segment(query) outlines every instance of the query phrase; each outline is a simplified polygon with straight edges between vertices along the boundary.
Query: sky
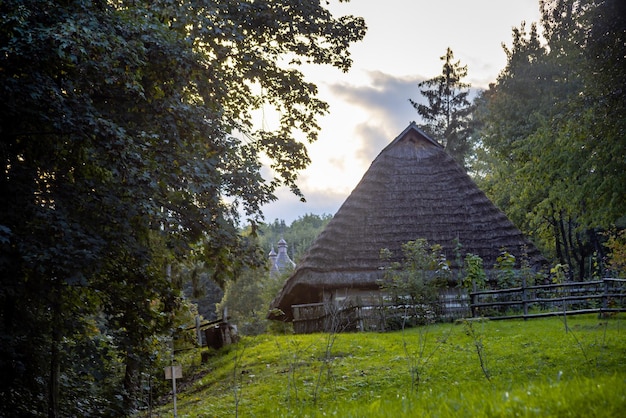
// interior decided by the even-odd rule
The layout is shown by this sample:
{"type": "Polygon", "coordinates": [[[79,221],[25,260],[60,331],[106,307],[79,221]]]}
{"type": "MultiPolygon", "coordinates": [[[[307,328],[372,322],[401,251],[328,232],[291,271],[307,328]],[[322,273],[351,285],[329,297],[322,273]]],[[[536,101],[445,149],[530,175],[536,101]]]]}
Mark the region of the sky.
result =
{"type": "MultiPolygon", "coordinates": [[[[368,29],[363,41],[353,44],[350,49],[353,61],[352,69],[347,73],[328,67],[312,66],[303,68],[304,75],[319,87],[319,98],[330,104],[329,114],[320,119],[321,130],[318,141],[308,146],[311,163],[307,169],[300,172],[298,184],[306,199],[304,204],[286,188],[277,191],[278,200],[262,207],[267,223],[281,218],[288,224],[306,214],[335,214],[365,173],[379,152],[408,126],[410,122],[420,119],[408,99],[421,100],[417,83],[441,74],[443,62],[440,58],[450,46],[456,59],[468,67],[468,75],[464,81],[469,82],[473,89],[486,89],[506,65],[506,57],[501,43],[510,47],[513,27],[519,27],[524,20],[528,25],[539,20],[539,0],[351,0],[348,4],[330,0],[329,7],[334,15],[356,15],[364,18],[368,29]]],[[[271,130],[273,122],[270,117],[264,118],[262,123],[271,130]]]]}

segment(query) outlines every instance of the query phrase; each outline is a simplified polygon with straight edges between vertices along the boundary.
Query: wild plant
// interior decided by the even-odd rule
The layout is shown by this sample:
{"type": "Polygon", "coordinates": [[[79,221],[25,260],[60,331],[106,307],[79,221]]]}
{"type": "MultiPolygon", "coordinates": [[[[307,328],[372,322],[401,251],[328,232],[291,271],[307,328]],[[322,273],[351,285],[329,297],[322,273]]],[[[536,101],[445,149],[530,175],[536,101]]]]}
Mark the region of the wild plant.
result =
{"type": "Polygon", "coordinates": [[[243,374],[240,370],[240,365],[246,349],[247,345],[245,342],[241,342],[235,345],[235,350],[233,364],[233,372],[232,376],[233,382],[232,387],[233,391],[233,395],[235,410],[235,417],[238,417],[239,409],[239,405],[242,399],[243,391],[243,374]],[[238,348],[241,347],[241,350],[238,348]]]}
{"type": "Polygon", "coordinates": [[[532,286],[536,284],[542,280],[544,276],[541,272],[537,272],[532,268],[530,258],[528,254],[528,249],[526,246],[522,246],[522,253],[520,263],[520,274],[522,282],[524,286],[532,286]]]}
{"type": "MultiPolygon", "coordinates": [[[[440,290],[447,285],[447,281],[451,276],[451,270],[440,245],[436,243],[430,247],[426,239],[419,239],[402,244],[403,259],[399,262],[390,262],[385,269],[384,279],[380,284],[383,291],[389,296],[396,306],[395,312],[401,311],[400,329],[402,329],[403,349],[411,381],[411,390],[418,391],[427,363],[437,350],[430,353],[425,353],[428,331],[428,325],[435,321],[440,290]],[[417,347],[411,351],[405,332],[406,328],[419,325],[417,347]]],[[[388,249],[381,249],[380,256],[382,260],[389,262],[394,255],[388,249]]]]}
{"type": "Polygon", "coordinates": [[[466,274],[462,281],[463,287],[470,291],[477,291],[486,287],[487,277],[483,267],[483,261],[480,256],[469,253],[465,256],[464,263],[466,274]]]}
{"type": "Polygon", "coordinates": [[[418,337],[417,344],[413,345],[415,347],[414,351],[409,349],[410,346],[404,326],[402,329],[402,334],[403,350],[409,373],[411,380],[411,392],[418,392],[425,372],[434,355],[440,350],[443,344],[445,344],[451,332],[452,328],[449,329],[448,333],[438,340],[438,343],[434,346],[430,352],[426,352],[428,345],[429,329],[429,323],[419,327],[417,333],[418,337]]]}
{"type": "MultiPolygon", "coordinates": [[[[556,264],[553,268],[550,269],[550,273],[552,277],[552,282],[555,284],[559,284],[563,283],[567,280],[568,274],[569,269],[567,265],[560,264],[556,264]]],[[[563,317],[562,317],[565,328],[566,333],[570,331],[567,322],[567,312],[565,299],[563,299],[562,304],[563,317]]]]}
{"type": "Polygon", "coordinates": [[[474,321],[470,320],[464,320],[463,322],[466,334],[471,338],[475,348],[478,356],[481,369],[484,375],[489,382],[491,379],[489,371],[487,367],[486,355],[483,344],[482,335],[478,334],[474,328],[474,321]]]}
{"type": "Polygon", "coordinates": [[[451,270],[440,245],[436,244],[430,246],[424,238],[402,244],[402,250],[403,256],[401,261],[392,261],[394,257],[391,251],[385,248],[380,250],[380,259],[388,264],[382,268],[384,272],[383,278],[379,283],[381,289],[396,306],[400,308],[400,312],[404,312],[401,322],[401,327],[411,326],[428,323],[434,319],[435,314],[441,288],[445,287],[451,275],[451,270]]]}
{"type": "Polygon", "coordinates": [[[322,365],[320,366],[313,392],[312,397],[313,404],[317,404],[319,392],[322,387],[322,378],[325,370],[327,372],[326,381],[334,381],[334,377],[332,372],[332,368],[334,357],[332,353],[333,347],[339,332],[343,331],[347,325],[342,319],[342,312],[348,308],[346,302],[337,303],[329,302],[325,304],[326,324],[326,328],[324,349],[324,353],[322,359],[322,365]]]}
{"type": "Polygon", "coordinates": [[[454,246],[453,250],[454,258],[454,265],[458,268],[454,278],[457,283],[460,283],[465,275],[464,267],[465,267],[463,255],[463,246],[460,241],[458,237],[453,240],[454,246]]]}
{"type": "Polygon", "coordinates": [[[496,274],[497,283],[499,288],[510,288],[516,286],[516,273],[515,268],[516,260],[515,256],[507,251],[504,248],[500,250],[500,254],[497,258],[494,267],[496,274]]]}
{"type": "MultiPolygon", "coordinates": [[[[287,363],[287,367],[283,371],[287,378],[286,391],[286,402],[290,409],[294,405],[298,406],[306,394],[301,394],[299,381],[301,368],[308,363],[305,361],[306,353],[310,352],[314,344],[312,343],[305,345],[302,340],[296,336],[292,336],[288,340],[289,347],[282,346],[277,338],[275,341],[277,352],[283,353],[282,357],[287,363]]],[[[301,374],[306,375],[306,370],[301,374]]]]}
{"type": "Polygon", "coordinates": [[[605,244],[609,251],[607,259],[607,266],[610,272],[611,270],[615,277],[626,278],[626,228],[619,231],[612,231],[606,234],[609,238],[605,244]]]}
{"type": "Polygon", "coordinates": [[[567,280],[569,270],[569,266],[565,264],[557,264],[549,270],[552,277],[552,283],[556,284],[560,284],[566,282],[567,280]]]}

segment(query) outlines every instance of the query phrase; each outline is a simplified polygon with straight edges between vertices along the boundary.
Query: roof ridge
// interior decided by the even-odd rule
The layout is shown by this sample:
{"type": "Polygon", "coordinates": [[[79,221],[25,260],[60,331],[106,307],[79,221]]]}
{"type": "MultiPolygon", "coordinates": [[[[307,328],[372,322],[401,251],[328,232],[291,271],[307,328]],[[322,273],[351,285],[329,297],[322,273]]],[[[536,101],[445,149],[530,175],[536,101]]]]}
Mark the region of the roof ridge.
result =
{"type": "Polygon", "coordinates": [[[382,152],[389,148],[398,142],[410,132],[413,131],[417,132],[417,133],[429,142],[438,147],[444,149],[443,145],[428,135],[426,132],[419,128],[415,121],[411,121],[407,127],[390,143],[384,148],[382,152]]]}

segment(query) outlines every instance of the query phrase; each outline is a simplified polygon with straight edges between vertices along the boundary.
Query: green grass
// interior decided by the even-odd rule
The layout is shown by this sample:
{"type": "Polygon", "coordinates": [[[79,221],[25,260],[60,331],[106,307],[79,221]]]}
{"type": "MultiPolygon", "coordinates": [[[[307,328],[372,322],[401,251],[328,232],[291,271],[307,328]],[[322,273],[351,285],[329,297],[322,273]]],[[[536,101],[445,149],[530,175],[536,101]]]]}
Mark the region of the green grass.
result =
{"type": "MultiPolygon", "coordinates": [[[[621,417],[626,409],[626,315],[602,320],[592,315],[567,317],[568,331],[561,318],[474,322],[462,324],[440,324],[389,333],[322,334],[248,337],[237,344],[220,350],[205,364],[200,364],[200,349],[189,352],[180,358],[186,376],[177,399],[179,417],[318,417],[327,416],[350,417],[563,417],[621,417]]],[[[152,416],[172,416],[172,406],[171,402],[154,410],[152,416]]]]}

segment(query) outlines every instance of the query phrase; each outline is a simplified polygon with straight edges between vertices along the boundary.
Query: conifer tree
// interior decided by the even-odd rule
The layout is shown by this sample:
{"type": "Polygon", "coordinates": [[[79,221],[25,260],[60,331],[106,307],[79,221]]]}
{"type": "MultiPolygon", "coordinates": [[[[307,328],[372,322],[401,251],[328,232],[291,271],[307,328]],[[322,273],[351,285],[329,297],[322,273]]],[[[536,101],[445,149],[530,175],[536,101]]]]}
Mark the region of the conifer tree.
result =
{"type": "Polygon", "coordinates": [[[462,66],[460,61],[454,61],[454,55],[451,48],[447,48],[445,55],[439,58],[444,62],[441,74],[431,79],[426,80],[418,84],[421,95],[425,97],[429,104],[423,104],[411,99],[409,101],[423,119],[425,123],[419,126],[437,140],[442,142],[447,152],[458,162],[465,167],[465,160],[470,149],[469,137],[470,127],[469,123],[472,105],[468,98],[470,85],[462,81],[467,75],[467,66],[462,66]]]}

